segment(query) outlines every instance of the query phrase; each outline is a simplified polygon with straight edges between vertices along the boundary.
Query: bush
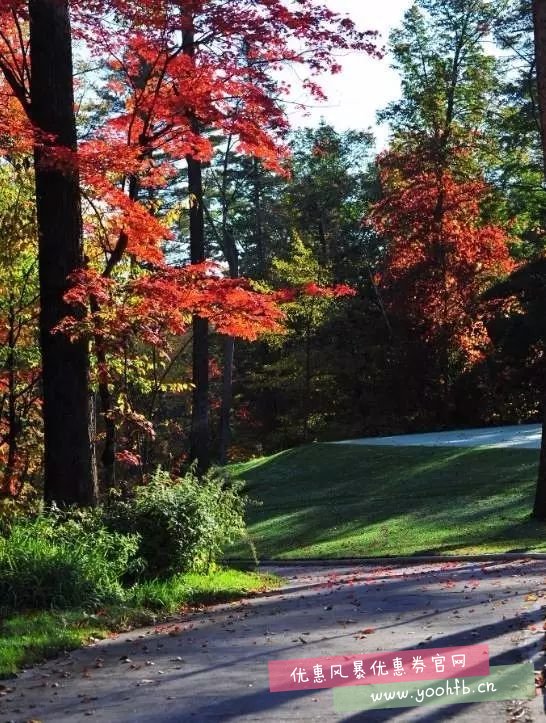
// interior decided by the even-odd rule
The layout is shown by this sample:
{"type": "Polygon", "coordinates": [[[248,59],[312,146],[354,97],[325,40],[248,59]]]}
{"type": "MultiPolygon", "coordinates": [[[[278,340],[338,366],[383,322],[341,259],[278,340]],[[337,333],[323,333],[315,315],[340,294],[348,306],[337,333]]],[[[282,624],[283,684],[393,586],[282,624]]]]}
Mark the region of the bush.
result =
{"type": "Polygon", "coordinates": [[[0,609],[30,609],[65,608],[73,606],[92,608],[107,602],[123,601],[124,596],[121,579],[135,564],[135,557],[138,547],[138,538],[134,535],[124,535],[104,529],[97,514],[80,513],[72,518],[59,513],[39,514],[33,519],[19,517],[15,519],[0,539],[0,609]]]}
{"type": "Polygon", "coordinates": [[[37,490],[28,485],[24,485],[20,495],[16,498],[12,497],[0,497],[0,535],[6,534],[11,524],[17,519],[34,516],[38,515],[42,510],[43,506],[37,490]]]}
{"type": "Polygon", "coordinates": [[[148,484],[135,488],[132,498],[128,501],[113,499],[107,504],[104,514],[105,523],[110,529],[126,534],[138,534],[140,539],[138,551],[146,567],[144,576],[151,578],[181,572],[200,572],[208,570],[221,553],[223,546],[245,531],[244,514],[246,500],[241,494],[242,482],[232,480],[223,473],[214,470],[199,479],[192,468],[183,478],[172,479],[166,471],[158,470],[148,484]]]}

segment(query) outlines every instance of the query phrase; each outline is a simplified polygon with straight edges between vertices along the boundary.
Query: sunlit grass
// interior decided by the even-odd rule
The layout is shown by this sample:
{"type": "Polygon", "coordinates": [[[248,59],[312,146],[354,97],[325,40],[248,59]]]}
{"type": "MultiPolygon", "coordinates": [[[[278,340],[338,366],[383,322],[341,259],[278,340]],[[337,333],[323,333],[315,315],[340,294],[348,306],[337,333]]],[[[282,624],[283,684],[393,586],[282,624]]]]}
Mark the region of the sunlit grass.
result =
{"type": "MultiPolygon", "coordinates": [[[[247,481],[249,495],[263,504],[249,507],[250,536],[260,558],[328,558],[431,554],[477,553],[519,551],[546,551],[546,525],[530,519],[539,454],[538,450],[408,447],[388,447],[316,444],[231,467],[233,472],[247,481]]],[[[248,543],[243,540],[226,551],[230,558],[251,558],[248,543]]]]}
{"type": "Polygon", "coordinates": [[[206,575],[188,574],[175,576],[166,580],[145,582],[132,588],[124,605],[106,606],[92,614],[81,610],[29,612],[11,615],[0,623],[0,678],[11,676],[22,668],[64,651],[74,649],[87,643],[93,638],[103,638],[114,632],[124,631],[139,626],[156,623],[162,615],[175,613],[187,606],[238,599],[250,593],[277,586],[280,581],[273,576],[228,569],[221,569],[206,575]]]}

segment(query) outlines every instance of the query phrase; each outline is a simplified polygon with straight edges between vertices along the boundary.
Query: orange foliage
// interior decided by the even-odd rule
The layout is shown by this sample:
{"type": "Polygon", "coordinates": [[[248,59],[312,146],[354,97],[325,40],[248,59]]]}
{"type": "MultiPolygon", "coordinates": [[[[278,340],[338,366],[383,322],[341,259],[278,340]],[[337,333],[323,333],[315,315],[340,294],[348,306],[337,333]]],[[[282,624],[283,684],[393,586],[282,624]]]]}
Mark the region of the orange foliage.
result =
{"type": "Polygon", "coordinates": [[[374,229],[388,240],[385,263],[377,280],[393,313],[406,319],[415,333],[427,343],[434,344],[447,342],[451,350],[461,353],[467,364],[480,360],[489,341],[484,321],[490,308],[480,303],[480,296],[489,282],[512,271],[515,266],[508,249],[509,237],[504,229],[481,221],[481,205],[488,193],[487,185],[480,179],[459,180],[448,170],[419,168],[419,158],[390,154],[380,159],[384,198],[375,205],[368,221],[374,229]]]}

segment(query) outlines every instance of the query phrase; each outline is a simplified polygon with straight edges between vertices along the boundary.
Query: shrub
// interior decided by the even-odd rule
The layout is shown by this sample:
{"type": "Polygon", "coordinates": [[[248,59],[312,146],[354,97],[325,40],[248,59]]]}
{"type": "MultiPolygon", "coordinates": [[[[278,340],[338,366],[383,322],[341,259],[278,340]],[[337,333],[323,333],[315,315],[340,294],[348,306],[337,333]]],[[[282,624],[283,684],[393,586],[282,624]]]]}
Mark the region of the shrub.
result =
{"type": "Polygon", "coordinates": [[[124,593],[120,580],[135,563],[135,557],[138,547],[138,538],[134,535],[124,535],[105,529],[96,514],[81,513],[73,518],[59,513],[39,514],[35,519],[17,517],[0,539],[0,609],[30,609],[65,608],[76,606],[91,608],[104,603],[124,600],[124,593]]]}
{"type": "Polygon", "coordinates": [[[111,499],[105,509],[105,522],[109,528],[125,534],[139,534],[140,540],[138,552],[146,567],[145,574],[149,578],[181,572],[200,572],[209,569],[221,552],[223,546],[245,531],[244,516],[246,500],[241,493],[242,482],[234,481],[218,470],[214,470],[199,479],[192,468],[183,478],[173,479],[168,473],[159,469],[148,484],[136,487],[130,500],[111,499]]]}
{"type": "Polygon", "coordinates": [[[42,509],[42,503],[36,489],[28,485],[24,485],[19,497],[0,497],[0,535],[5,534],[14,520],[25,517],[36,516],[42,509]]]}

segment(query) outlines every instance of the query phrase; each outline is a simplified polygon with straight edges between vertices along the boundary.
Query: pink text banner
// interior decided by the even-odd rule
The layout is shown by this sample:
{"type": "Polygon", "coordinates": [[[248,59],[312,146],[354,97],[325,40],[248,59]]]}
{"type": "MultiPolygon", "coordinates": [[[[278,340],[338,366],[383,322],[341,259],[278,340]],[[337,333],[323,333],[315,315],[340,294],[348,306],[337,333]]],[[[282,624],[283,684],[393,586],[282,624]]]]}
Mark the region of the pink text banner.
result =
{"type": "Polygon", "coordinates": [[[427,648],[397,652],[375,653],[314,658],[270,661],[268,665],[269,669],[270,691],[275,692],[317,689],[359,685],[400,683],[406,681],[445,679],[460,677],[487,676],[490,670],[488,644],[445,648],[427,648]]]}

